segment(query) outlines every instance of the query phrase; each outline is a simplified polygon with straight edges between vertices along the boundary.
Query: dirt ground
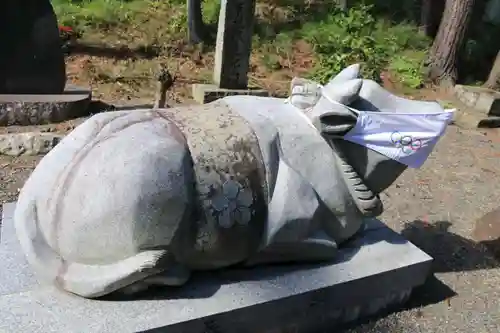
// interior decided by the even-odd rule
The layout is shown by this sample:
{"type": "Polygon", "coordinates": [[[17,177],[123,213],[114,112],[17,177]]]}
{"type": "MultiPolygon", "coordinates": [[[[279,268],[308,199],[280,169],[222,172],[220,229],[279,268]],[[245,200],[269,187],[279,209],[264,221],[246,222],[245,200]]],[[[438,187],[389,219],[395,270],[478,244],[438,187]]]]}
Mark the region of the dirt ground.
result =
{"type": "MultiPolygon", "coordinates": [[[[473,240],[473,230],[477,219],[499,206],[500,198],[500,130],[466,129],[451,125],[445,135],[430,158],[421,169],[408,171],[382,196],[386,209],[382,217],[383,221],[435,258],[435,278],[431,278],[425,285],[415,291],[407,307],[347,329],[346,332],[400,333],[405,332],[500,332],[500,261],[494,258],[483,245],[473,240]]],[[[24,157],[16,158],[0,155],[0,203],[15,201],[20,189],[41,157],[24,157]]],[[[108,83],[92,82],[97,98],[105,96],[119,104],[151,102],[154,95],[151,83],[144,83],[137,91],[130,82],[123,83],[123,77],[108,83]]],[[[258,74],[253,76],[253,80],[268,89],[279,92],[286,88],[291,76],[299,73],[278,71],[273,78],[260,78],[258,74]]],[[[69,78],[75,83],[88,82],[81,69],[95,68],[91,57],[78,57],[69,60],[69,78]]],[[[191,83],[187,74],[169,97],[169,103],[184,103],[191,83]]],[[[31,128],[31,130],[66,132],[74,128],[75,122],[67,122],[62,124],[31,128]]],[[[439,99],[439,93],[427,89],[416,98],[439,99]]],[[[179,67],[188,74],[193,60],[183,60],[179,67]]],[[[17,131],[21,129],[9,128],[1,131],[17,131]]],[[[394,90],[390,82],[385,82],[389,89],[394,90]]],[[[302,61],[308,57],[303,55],[302,61]]]]}
{"type": "MultiPolygon", "coordinates": [[[[389,332],[394,333],[433,332],[500,332],[500,261],[487,251],[484,245],[473,240],[473,233],[477,219],[500,206],[500,132],[496,130],[465,130],[455,126],[450,126],[445,136],[424,166],[418,170],[409,170],[382,196],[385,204],[385,211],[381,218],[386,223],[433,257],[435,277],[430,279],[423,287],[416,289],[406,308],[346,330],[351,333],[374,333],[389,332]]],[[[495,244],[500,246],[500,237],[495,244]]]]}

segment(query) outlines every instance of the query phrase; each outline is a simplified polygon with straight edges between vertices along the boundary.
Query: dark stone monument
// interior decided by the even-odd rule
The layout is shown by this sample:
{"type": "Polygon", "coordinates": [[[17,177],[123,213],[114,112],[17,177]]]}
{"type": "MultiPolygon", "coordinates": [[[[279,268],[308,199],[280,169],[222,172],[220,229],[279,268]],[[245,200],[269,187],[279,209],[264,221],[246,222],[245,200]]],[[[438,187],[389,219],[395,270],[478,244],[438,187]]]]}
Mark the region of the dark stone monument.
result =
{"type": "Polygon", "coordinates": [[[202,0],[187,0],[187,11],[188,33],[189,43],[195,44],[202,43],[205,37],[206,26],[203,21],[202,12],[202,0]]]}
{"type": "Polygon", "coordinates": [[[260,89],[253,89],[248,87],[248,73],[250,65],[250,57],[252,49],[252,39],[254,24],[255,0],[221,0],[221,6],[219,18],[216,44],[215,63],[213,78],[214,84],[197,84],[193,85],[193,96],[196,101],[202,104],[211,102],[225,96],[240,95],[269,96],[268,92],[260,89]]]}
{"type": "Polygon", "coordinates": [[[49,0],[26,0],[21,2],[14,0],[2,0],[2,8],[3,17],[0,21],[0,45],[2,45],[0,53],[0,94],[58,94],[64,91],[66,80],[64,57],[59,36],[57,20],[49,0]]]}
{"type": "Polygon", "coordinates": [[[65,64],[56,16],[49,0],[28,0],[22,1],[4,0],[0,6],[3,15],[0,26],[0,126],[19,125],[37,125],[58,122],[88,115],[88,106],[90,101],[91,93],[89,89],[66,87],[66,77],[65,64]]]}

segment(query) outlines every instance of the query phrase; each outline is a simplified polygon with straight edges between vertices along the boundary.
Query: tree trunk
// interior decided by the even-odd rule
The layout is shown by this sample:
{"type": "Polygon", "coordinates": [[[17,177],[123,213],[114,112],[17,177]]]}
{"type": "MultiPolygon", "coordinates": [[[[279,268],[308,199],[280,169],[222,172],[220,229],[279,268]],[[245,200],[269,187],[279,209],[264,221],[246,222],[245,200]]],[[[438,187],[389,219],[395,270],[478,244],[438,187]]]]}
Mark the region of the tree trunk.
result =
{"type": "Polygon", "coordinates": [[[335,1],[337,4],[338,8],[344,11],[348,10],[348,0],[335,0],[335,1]]]}
{"type": "Polygon", "coordinates": [[[472,16],[475,0],[446,0],[445,10],[443,16],[438,32],[431,49],[428,61],[428,76],[433,82],[444,85],[454,85],[457,78],[457,70],[456,65],[459,52],[463,45],[465,35],[472,16]]]}
{"type": "Polygon", "coordinates": [[[420,19],[420,25],[422,30],[428,37],[435,38],[442,18],[445,7],[445,0],[422,0],[421,14],[420,19]]]}
{"type": "Polygon", "coordinates": [[[206,27],[203,20],[202,13],[202,0],[187,0],[187,9],[188,37],[190,44],[198,44],[203,42],[205,38],[206,27]]]}
{"type": "Polygon", "coordinates": [[[497,54],[497,55],[491,70],[487,81],[486,82],[484,86],[491,89],[500,90],[500,50],[497,54]]]}

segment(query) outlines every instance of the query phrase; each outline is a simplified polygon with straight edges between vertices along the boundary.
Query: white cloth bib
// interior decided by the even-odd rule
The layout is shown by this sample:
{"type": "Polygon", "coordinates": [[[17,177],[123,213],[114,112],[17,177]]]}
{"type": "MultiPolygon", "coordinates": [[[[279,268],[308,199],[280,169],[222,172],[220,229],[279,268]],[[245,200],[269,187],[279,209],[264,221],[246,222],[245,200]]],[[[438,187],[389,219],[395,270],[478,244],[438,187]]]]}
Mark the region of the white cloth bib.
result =
{"type": "MultiPolygon", "coordinates": [[[[382,111],[362,111],[343,105],[343,106],[356,113],[358,116],[356,124],[354,128],[344,135],[343,139],[364,146],[412,168],[418,168],[422,166],[432,151],[439,139],[444,133],[447,127],[452,120],[455,109],[443,110],[443,112],[413,113],[384,112],[382,111]]],[[[322,88],[322,95],[332,103],[337,104],[341,104],[329,97],[322,88]]]]}
{"type": "Polygon", "coordinates": [[[445,110],[440,113],[405,113],[383,112],[372,112],[352,110],[358,114],[358,118],[355,127],[344,136],[344,139],[367,147],[401,163],[413,168],[418,168],[422,166],[432,151],[439,139],[444,133],[447,126],[451,121],[455,110],[445,110]]]}

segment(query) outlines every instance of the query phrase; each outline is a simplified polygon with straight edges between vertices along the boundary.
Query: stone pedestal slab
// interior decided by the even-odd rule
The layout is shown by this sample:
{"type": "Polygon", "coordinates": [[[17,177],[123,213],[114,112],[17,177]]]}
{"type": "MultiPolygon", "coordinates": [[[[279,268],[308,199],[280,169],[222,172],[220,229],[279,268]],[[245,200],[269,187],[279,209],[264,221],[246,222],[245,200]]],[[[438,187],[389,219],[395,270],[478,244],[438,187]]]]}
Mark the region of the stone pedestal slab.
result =
{"type": "Polygon", "coordinates": [[[234,332],[262,333],[269,332],[309,332],[316,329],[331,329],[337,324],[352,321],[364,316],[371,315],[389,306],[404,302],[410,295],[413,288],[423,283],[430,272],[432,258],[377,220],[368,220],[365,230],[341,249],[335,262],[318,265],[298,265],[266,266],[250,269],[234,269],[198,274],[184,287],[159,289],[139,300],[88,300],[59,291],[48,285],[39,285],[34,278],[21,253],[15,234],[12,218],[15,204],[5,204],[3,210],[0,250],[0,332],[89,332],[167,332],[171,333],[234,332]]]}
{"type": "Polygon", "coordinates": [[[227,96],[242,95],[251,95],[256,96],[269,97],[269,93],[265,90],[248,88],[249,89],[228,89],[220,88],[216,85],[206,84],[194,84],[192,88],[193,89],[192,94],[195,101],[201,104],[205,104],[227,96]]]}
{"type": "Polygon", "coordinates": [[[5,94],[0,94],[0,126],[21,125],[38,125],[56,123],[89,115],[88,109],[91,99],[91,90],[86,88],[81,88],[73,86],[68,86],[63,94],[43,94],[39,95],[21,94],[15,94],[11,95],[5,94]]]}
{"type": "Polygon", "coordinates": [[[481,87],[466,86],[460,85],[456,85],[454,89],[455,96],[463,103],[467,106],[474,109],[480,113],[484,116],[500,116],[500,92],[493,90],[481,87]]]}

